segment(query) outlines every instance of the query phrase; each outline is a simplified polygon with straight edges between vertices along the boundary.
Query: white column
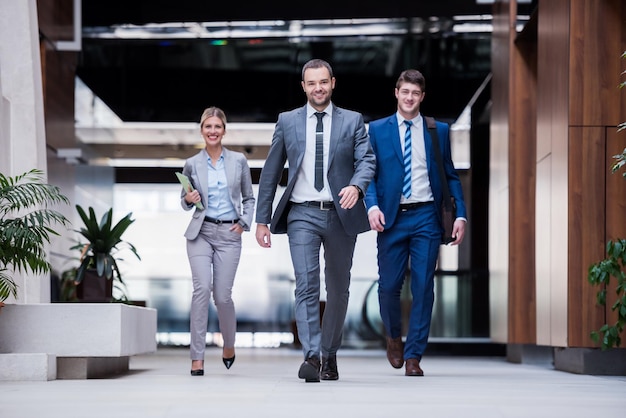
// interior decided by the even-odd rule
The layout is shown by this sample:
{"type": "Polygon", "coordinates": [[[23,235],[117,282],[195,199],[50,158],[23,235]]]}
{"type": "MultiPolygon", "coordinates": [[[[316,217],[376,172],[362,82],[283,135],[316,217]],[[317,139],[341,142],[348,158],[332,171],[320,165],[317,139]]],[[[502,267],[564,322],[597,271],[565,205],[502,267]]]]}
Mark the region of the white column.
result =
{"type": "MultiPolygon", "coordinates": [[[[36,0],[0,0],[0,142],[0,172],[6,175],[14,176],[35,168],[47,171],[41,64],[40,56],[37,5],[36,0]]],[[[50,284],[48,275],[40,276],[16,275],[18,287],[18,303],[37,303],[50,301],[50,284]]]]}

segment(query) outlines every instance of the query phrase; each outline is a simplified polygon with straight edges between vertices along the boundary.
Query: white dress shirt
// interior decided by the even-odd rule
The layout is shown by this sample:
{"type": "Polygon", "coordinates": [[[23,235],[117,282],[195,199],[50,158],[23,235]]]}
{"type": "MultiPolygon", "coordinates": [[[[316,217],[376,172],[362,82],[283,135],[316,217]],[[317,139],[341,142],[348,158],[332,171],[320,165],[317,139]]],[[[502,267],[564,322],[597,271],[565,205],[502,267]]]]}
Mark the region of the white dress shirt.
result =
{"type": "Polygon", "coordinates": [[[327,177],[330,138],[330,134],[332,125],[332,102],[323,110],[325,114],[322,119],[323,125],[323,158],[324,186],[322,190],[318,192],[314,186],[315,158],[316,134],[317,117],[314,115],[317,111],[307,102],[306,111],[306,141],[305,152],[291,196],[291,201],[299,203],[307,201],[333,201],[327,177]]]}
{"type": "MultiPolygon", "coordinates": [[[[411,196],[407,199],[402,194],[400,204],[408,203],[432,201],[434,200],[431,188],[427,168],[424,134],[423,129],[423,122],[421,114],[418,114],[416,118],[412,119],[411,134],[411,196]]],[[[401,149],[404,150],[404,140],[407,127],[405,123],[405,119],[398,113],[396,113],[399,127],[401,145],[401,149]]]]}

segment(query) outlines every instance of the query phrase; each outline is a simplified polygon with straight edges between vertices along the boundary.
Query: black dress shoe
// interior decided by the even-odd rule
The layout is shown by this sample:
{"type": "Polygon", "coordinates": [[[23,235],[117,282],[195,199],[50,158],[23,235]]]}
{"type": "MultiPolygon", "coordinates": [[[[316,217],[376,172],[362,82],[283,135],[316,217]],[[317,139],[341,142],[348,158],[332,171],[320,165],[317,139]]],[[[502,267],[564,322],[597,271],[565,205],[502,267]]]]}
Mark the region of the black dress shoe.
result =
{"type": "Polygon", "coordinates": [[[306,359],[301,365],[298,373],[298,377],[305,380],[305,382],[320,382],[320,361],[318,357],[313,356],[306,359]]]}
{"type": "Polygon", "coordinates": [[[320,376],[321,380],[338,380],[338,374],[336,356],[331,354],[328,358],[324,358],[323,361],[320,376]]]}
{"type": "Polygon", "coordinates": [[[224,364],[227,369],[230,369],[233,364],[235,360],[235,356],[233,355],[232,357],[228,358],[222,358],[224,364]]]}
{"type": "Polygon", "coordinates": [[[198,369],[196,370],[191,370],[191,376],[203,376],[204,374],[204,370],[202,369],[198,369]]]}

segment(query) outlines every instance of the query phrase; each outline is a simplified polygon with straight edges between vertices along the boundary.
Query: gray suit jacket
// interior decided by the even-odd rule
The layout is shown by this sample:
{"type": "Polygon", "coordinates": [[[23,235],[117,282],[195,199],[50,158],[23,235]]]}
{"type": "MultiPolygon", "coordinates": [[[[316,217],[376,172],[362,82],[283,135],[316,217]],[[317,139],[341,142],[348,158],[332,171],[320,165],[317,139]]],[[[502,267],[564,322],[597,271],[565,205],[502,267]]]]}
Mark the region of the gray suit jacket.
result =
{"type": "MultiPolygon", "coordinates": [[[[332,122],[327,177],[333,197],[334,204],[346,234],[355,235],[370,229],[364,204],[361,199],[351,210],[342,209],[339,204],[339,191],[346,186],[355,185],[365,192],[375,172],[375,157],[369,141],[369,137],[360,113],[333,106],[332,122]]],[[[287,233],[287,215],[289,210],[291,194],[305,153],[306,133],[306,105],[280,114],[275,129],[270,149],[260,177],[256,221],[260,224],[269,224],[271,233],[287,233]],[[272,217],[272,206],[276,190],[287,160],[289,164],[287,187],[272,217]]]]}
{"type": "MultiPolygon", "coordinates": [[[[240,219],[239,223],[245,230],[249,230],[252,221],[255,203],[250,172],[246,157],[242,153],[229,150],[223,147],[224,163],[227,182],[230,192],[230,199],[240,219]]],[[[203,223],[208,199],[208,154],[204,148],[197,154],[187,159],[182,173],[189,177],[195,189],[200,191],[202,204],[205,209],[201,210],[196,208],[193,204],[188,204],[184,199],[186,192],[183,188],[181,192],[181,204],[184,210],[196,209],[185,233],[186,238],[192,240],[198,236],[203,223]]]]}

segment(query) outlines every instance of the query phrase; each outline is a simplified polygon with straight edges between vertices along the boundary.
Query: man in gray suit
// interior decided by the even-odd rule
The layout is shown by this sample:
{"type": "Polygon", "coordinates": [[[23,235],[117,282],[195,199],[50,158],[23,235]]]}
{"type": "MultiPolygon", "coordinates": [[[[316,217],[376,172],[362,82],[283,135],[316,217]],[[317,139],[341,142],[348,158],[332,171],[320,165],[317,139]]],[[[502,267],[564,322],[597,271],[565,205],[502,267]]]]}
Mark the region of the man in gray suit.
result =
{"type": "Polygon", "coordinates": [[[303,66],[301,84],[308,101],[305,106],[279,114],[269,152],[260,177],[256,221],[256,240],[262,247],[271,248],[271,233],[287,233],[296,282],[295,295],[295,315],[299,338],[302,344],[304,359],[297,376],[307,382],[338,379],[336,353],[341,344],[343,327],[347,310],[352,259],[357,235],[370,229],[363,198],[375,170],[375,159],[361,113],[336,107],[330,100],[336,83],[331,66],[325,61],[314,58],[303,66]],[[326,300],[323,320],[320,327],[320,247],[324,246],[326,300]],[[287,186],[273,215],[272,206],[277,187],[281,178],[286,161],[289,165],[287,186]]]}

